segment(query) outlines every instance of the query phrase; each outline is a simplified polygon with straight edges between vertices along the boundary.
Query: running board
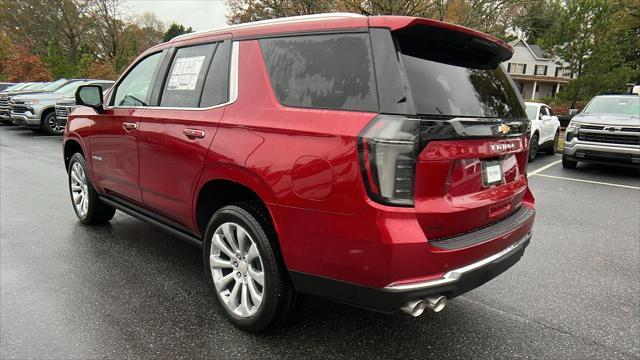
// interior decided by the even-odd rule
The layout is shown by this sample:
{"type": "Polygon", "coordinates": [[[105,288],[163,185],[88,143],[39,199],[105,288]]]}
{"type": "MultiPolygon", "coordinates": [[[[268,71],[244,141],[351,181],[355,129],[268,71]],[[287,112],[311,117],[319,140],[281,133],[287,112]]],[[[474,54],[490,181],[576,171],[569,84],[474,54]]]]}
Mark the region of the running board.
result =
{"type": "Polygon", "coordinates": [[[180,229],[181,226],[148,211],[132,204],[126,204],[122,201],[100,195],[99,194],[99,199],[106,204],[115,208],[133,217],[156,226],[178,237],[182,240],[192,245],[202,248],[203,244],[201,239],[197,238],[195,235],[190,233],[185,230],[180,229]]]}

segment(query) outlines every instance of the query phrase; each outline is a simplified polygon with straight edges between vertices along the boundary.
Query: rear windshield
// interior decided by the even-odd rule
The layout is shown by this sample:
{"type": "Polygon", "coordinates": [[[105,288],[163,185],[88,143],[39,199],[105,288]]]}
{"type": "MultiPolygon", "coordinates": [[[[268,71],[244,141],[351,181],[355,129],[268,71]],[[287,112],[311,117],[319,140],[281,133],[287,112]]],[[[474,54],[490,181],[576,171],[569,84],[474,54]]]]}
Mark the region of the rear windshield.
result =
{"type": "Polygon", "coordinates": [[[476,69],[446,64],[402,53],[401,55],[405,68],[415,107],[417,113],[425,115],[436,115],[482,117],[521,118],[527,117],[511,82],[500,66],[493,70],[476,69]]]}
{"type": "Polygon", "coordinates": [[[368,34],[364,33],[347,34],[311,35],[265,39],[260,40],[261,47],[274,92],[281,103],[289,106],[362,111],[377,111],[378,106],[372,56],[368,34]]]}
{"type": "Polygon", "coordinates": [[[640,97],[599,97],[592,100],[583,111],[584,114],[605,114],[628,115],[640,115],[640,97]]]}

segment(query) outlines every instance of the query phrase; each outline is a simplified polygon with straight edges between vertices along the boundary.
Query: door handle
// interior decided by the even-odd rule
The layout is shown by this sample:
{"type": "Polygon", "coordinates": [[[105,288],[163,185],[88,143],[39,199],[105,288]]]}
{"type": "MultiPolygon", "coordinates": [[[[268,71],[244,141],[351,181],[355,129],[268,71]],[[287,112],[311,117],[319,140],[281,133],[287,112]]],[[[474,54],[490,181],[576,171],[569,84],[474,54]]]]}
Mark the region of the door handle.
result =
{"type": "Polygon", "coordinates": [[[206,134],[206,132],[202,130],[198,129],[185,129],[184,128],[183,133],[186,137],[193,139],[194,138],[204,138],[206,134]]]}
{"type": "Polygon", "coordinates": [[[123,122],[122,124],[122,128],[126,131],[130,131],[138,129],[137,128],[137,124],[135,123],[123,122]]]}

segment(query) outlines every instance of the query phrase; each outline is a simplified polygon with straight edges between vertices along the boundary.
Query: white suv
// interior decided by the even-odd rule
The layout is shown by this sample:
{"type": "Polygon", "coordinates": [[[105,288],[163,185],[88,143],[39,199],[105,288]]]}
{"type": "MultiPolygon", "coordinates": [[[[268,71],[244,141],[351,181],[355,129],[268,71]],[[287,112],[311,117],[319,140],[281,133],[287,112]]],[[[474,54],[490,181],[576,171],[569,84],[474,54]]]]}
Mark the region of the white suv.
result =
{"type": "Polygon", "coordinates": [[[560,123],[558,117],[554,115],[548,105],[542,103],[526,102],[526,112],[528,117],[531,121],[531,133],[529,151],[529,162],[534,161],[538,151],[542,150],[549,155],[553,155],[558,145],[560,129],[560,123]]]}

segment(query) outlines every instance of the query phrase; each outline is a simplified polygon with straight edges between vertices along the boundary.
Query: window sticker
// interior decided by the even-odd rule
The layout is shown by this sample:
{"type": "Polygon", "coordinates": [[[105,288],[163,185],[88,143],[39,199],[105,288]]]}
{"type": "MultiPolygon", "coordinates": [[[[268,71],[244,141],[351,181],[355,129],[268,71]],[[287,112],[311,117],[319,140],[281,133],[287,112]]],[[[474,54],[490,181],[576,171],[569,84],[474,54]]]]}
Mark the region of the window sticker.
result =
{"type": "Polygon", "coordinates": [[[168,83],[167,90],[194,90],[198,80],[199,74],[206,56],[196,56],[194,57],[190,57],[180,58],[175,60],[173,69],[168,83]]]}

